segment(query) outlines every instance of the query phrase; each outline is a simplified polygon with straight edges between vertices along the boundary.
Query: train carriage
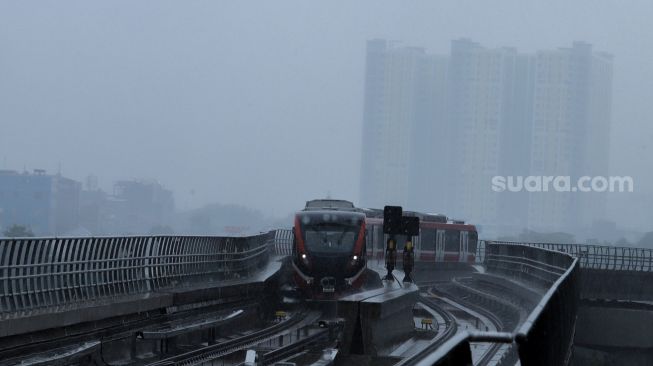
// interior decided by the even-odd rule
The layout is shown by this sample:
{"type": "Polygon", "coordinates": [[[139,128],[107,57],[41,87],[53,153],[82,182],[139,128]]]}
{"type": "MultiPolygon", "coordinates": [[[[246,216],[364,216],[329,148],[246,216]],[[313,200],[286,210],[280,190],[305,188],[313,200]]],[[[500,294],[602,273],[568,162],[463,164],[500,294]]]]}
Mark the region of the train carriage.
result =
{"type": "MultiPolygon", "coordinates": [[[[420,236],[413,238],[415,260],[423,262],[447,262],[474,263],[478,239],[478,235],[475,226],[458,221],[451,221],[440,215],[434,215],[414,213],[409,214],[420,215],[420,236]]],[[[385,249],[388,236],[383,233],[383,217],[371,217],[366,218],[367,232],[367,249],[369,258],[384,259],[385,249]]],[[[397,251],[402,251],[406,239],[404,235],[396,235],[397,251]]],[[[398,255],[398,260],[402,259],[398,255]]]]}

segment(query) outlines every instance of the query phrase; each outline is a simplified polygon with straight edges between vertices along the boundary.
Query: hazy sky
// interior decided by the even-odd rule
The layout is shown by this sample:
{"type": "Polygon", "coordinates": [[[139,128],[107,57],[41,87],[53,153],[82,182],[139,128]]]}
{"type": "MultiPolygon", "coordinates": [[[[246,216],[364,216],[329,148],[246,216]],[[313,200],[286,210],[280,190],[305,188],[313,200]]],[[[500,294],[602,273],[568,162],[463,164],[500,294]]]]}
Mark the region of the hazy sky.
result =
{"type": "Polygon", "coordinates": [[[447,54],[452,38],[469,37],[489,47],[510,46],[526,52],[567,46],[579,39],[615,55],[612,156],[612,174],[634,176],[636,194],[614,196],[612,216],[620,222],[642,225],[649,221],[653,187],[653,126],[653,1],[520,1],[327,1],[323,2],[295,1],[16,1],[0,0],[0,167],[9,169],[42,168],[55,172],[60,163],[64,175],[81,180],[88,174],[96,174],[105,189],[117,178],[154,178],[175,191],[178,208],[194,207],[209,201],[244,204],[278,216],[300,207],[306,199],[327,195],[358,200],[365,41],[379,36],[426,48],[431,52],[447,54]]]}

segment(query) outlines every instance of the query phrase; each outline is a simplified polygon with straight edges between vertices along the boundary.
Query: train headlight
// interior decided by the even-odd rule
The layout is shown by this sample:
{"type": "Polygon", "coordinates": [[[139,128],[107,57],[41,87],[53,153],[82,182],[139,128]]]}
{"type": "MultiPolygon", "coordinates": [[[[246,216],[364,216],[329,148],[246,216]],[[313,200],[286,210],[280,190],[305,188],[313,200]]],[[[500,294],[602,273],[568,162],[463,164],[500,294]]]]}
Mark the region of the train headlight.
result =
{"type": "Polygon", "coordinates": [[[358,256],[356,255],[354,255],[353,258],[354,261],[358,260],[358,256]]]}
{"type": "Polygon", "coordinates": [[[310,265],[309,259],[307,254],[305,253],[300,254],[301,262],[304,266],[309,267],[310,265]]]}

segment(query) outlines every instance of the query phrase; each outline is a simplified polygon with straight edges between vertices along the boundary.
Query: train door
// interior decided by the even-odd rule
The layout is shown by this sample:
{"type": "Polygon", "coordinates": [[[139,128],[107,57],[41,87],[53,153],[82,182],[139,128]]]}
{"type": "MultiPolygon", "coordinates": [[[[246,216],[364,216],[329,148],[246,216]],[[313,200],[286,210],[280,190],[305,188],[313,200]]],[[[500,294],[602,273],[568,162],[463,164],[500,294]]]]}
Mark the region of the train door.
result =
{"type": "Polygon", "coordinates": [[[461,231],[460,240],[459,262],[466,262],[467,260],[468,246],[468,233],[465,231],[461,231]]]}
{"type": "Polygon", "coordinates": [[[435,261],[436,245],[436,230],[432,228],[421,228],[420,232],[419,243],[419,253],[415,256],[421,261],[427,261],[431,262],[435,261]]]}
{"type": "Polygon", "coordinates": [[[436,262],[440,262],[444,261],[444,251],[445,235],[444,230],[437,230],[436,235],[435,256],[435,260],[436,262]]]}

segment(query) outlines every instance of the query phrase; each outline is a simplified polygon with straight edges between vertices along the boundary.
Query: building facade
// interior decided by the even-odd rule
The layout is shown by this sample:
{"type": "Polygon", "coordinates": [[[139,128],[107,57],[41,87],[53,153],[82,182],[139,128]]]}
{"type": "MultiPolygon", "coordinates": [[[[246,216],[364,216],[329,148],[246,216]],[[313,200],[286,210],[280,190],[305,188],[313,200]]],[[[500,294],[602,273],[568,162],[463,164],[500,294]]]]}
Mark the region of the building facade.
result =
{"type": "Polygon", "coordinates": [[[489,49],[467,39],[452,41],[448,94],[449,115],[447,119],[450,125],[452,146],[449,161],[451,165],[449,172],[451,192],[446,203],[447,212],[455,216],[484,224],[487,228],[501,226],[524,225],[519,221],[524,215],[506,216],[504,211],[525,209],[526,204],[523,195],[509,195],[493,191],[489,184],[493,176],[528,173],[526,157],[529,150],[528,137],[529,127],[527,102],[523,103],[529,92],[530,57],[518,54],[514,49],[505,48],[489,49]]]}
{"type": "MultiPolygon", "coordinates": [[[[538,176],[569,176],[573,185],[582,176],[609,176],[609,141],[611,113],[612,56],[593,52],[590,44],[576,41],[572,47],[538,52],[535,57],[535,74],[531,145],[531,174],[538,176]]],[[[528,215],[529,229],[542,231],[563,230],[571,231],[580,226],[590,226],[593,221],[605,219],[606,193],[557,192],[549,191],[530,195],[528,215]]]]}
{"type": "Polygon", "coordinates": [[[36,236],[56,235],[63,235],[79,226],[79,200],[81,188],[81,183],[58,175],[48,175],[44,170],[36,170],[31,173],[6,170],[0,172],[0,227],[3,231],[14,225],[28,226],[36,236]]]}
{"type": "Polygon", "coordinates": [[[575,42],[572,47],[522,54],[511,48],[488,49],[466,38],[452,41],[450,56],[431,55],[419,48],[395,46],[384,40],[370,40],[367,45],[361,176],[361,205],[371,207],[398,204],[422,211],[438,211],[483,225],[488,237],[521,230],[562,231],[589,225],[604,218],[606,197],[604,193],[516,192],[494,192],[491,181],[494,176],[568,175],[575,178],[584,175],[608,175],[612,63],[611,55],[594,52],[590,44],[575,42]]]}
{"type": "Polygon", "coordinates": [[[387,204],[406,205],[410,203],[413,207],[420,204],[414,199],[434,178],[426,175],[434,172],[414,164],[424,162],[416,156],[433,156],[433,146],[435,146],[436,130],[432,122],[438,120],[438,109],[445,103],[439,96],[443,91],[444,79],[447,62],[445,58],[426,54],[423,48],[401,47],[383,40],[372,40],[367,43],[366,73],[365,82],[365,98],[362,147],[360,194],[361,206],[380,207],[387,204]]]}
{"type": "Polygon", "coordinates": [[[107,198],[105,209],[108,217],[107,224],[107,231],[125,234],[148,233],[156,226],[171,225],[175,207],[173,193],[156,181],[138,180],[115,181],[112,195],[107,198]]]}

